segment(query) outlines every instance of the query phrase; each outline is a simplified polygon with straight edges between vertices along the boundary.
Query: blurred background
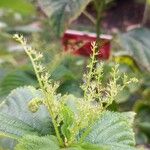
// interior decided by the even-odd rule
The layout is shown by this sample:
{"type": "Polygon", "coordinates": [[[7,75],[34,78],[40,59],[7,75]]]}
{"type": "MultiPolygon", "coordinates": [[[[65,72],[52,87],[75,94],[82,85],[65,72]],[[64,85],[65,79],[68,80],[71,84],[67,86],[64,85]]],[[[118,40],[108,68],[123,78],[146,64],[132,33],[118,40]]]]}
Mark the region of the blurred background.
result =
{"type": "Polygon", "coordinates": [[[86,69],[86,64],[88,63],[91,52],[90,47],[90,43],[93,41],[98,41],[100,53],[98,60],[104,62],[104,72],[103,83],[105,84],[109,79],[109,74],[111,67],[118,63],[120,64],[120,73],[127,73],[129,77],[135,77],[139,79],[139,83],[133,84],[127,87],[124,91],[119,94],[116,101],[109,109],[116,111],[135,111],[137,115],[136,116],[134,127],[136,135],[136,142],[139,147],[143,146],[150,149],[150,1],[148,0],[13,0],[0,0],[0,102],[14,89],[21,86],[30,85],[38,87],[38,84],[30,62],[21,46],[12,39],[13,34],[23,34],[29,44],[39,51],[43,52],[45,58],[44,62],[53,80],[60,81],[58,92],[63,94],[68,93],[74,94],[76,96],[81,97],[83,96],[83,92],[80,87],[82,80],[82,76],[86,69]]]}

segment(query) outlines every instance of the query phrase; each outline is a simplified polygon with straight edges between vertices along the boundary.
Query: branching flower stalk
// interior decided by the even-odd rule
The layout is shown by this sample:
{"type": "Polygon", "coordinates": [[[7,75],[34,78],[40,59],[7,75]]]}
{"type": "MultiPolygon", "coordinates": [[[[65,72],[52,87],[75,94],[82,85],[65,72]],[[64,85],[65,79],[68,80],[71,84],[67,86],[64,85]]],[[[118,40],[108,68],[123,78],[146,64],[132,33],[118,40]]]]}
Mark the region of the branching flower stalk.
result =
{"type": "MultiPolygon", "coordinates": [[[[43,101],[47,107],[53,123],[57,138],[60,144],[60,146],[63,146],[63,141],[60,135],[58,128],[57,122],[55,120],[54,116],[57,116],[54,113],[55,110],[52,108],[57,107],[52,103],[55,102],[51,99],[56,90],[58,86],[57,84],[54,84],[53,87],[49,86],[51,81],[49,81],[49,77],[48,73],[45,72],[43,65],[39,62],[43,56],[41,53],[37,53],[35,50],[30,47],[27,46],[27,42],[26,41],[23,37],[24,36],[20,36],[16,34],[14,35],[14,39],[16,39],[16,41],[20,42],[20,43],[23,47],[25,51],[29,57],[33,66],[35,73],[39,83],[41,89],[44,94],[45,98],[45,101],[43,101]],[[50,92],[49,90],[50,88],[51,90],[50,92]],[[51,95],[50,93],[51,92],[51,95]]],[[[33,103],[38,102],[34,100],[33,103]]]]}
{"type": "MultiPolygon", "coordinates": [[[[127,75],[124,74],[124,77],[120,76],[118,67],[120,66],[117,63],[112,69],[110,73],[110,79],[106,85],[103,85],[102,82],[104,63],[99,63],[97,59],[96,58],[98,54],[98,52],[96,52],[97,48],[97,46],[95,42],[93,42],[92,45],[92,50],[93,54],[91,57],[91,62],[87,67],[87,68],[89,71],[85,74],[84,75],[84,84],[80,87],[83,89],[84,93],[84,99],[85,101],[93,103],[98,106],[98,109],[95,110],[99,113],[96,115],[100,116],[101,113],[107,109],[107,107],[111,105],[113,101],[115,101],[117,94],[121,91],[127,86],[131,83],[135,83],[139,81],[135,78],[128,79],[127,75]],[[121,85],[120,81],[120,79],[123,83],[121,85]],[[93,65],[97,64],[97,66],[96,67],[93,65]]],[[[91,128],[98,118],[94,116],[93,116],[89,125],[88,126],[87,130],[84,132],[80,140],[80,142],[83,142],[85,138],[91,130],[91,128]]]]}
{"type": "Polygon", "coordinates": [[[87,94],[88,96],[87,92],[88,94],[88,88],[90,87],[91,81],[93,77],[94,73],[93,72],[94,66],[96,63],[97,62],[96,57],[98,54],[99,53],[95,50],[97,50],[97,46],[95,42],[94,42],[90,45],[92,45],[91,50],[92,48],[91,62],[87,67],[89,70],[88,74],[83,76],[87,77],[86,78],[86,82],[84,86],[82,86],[84,93],[84,98],[87,99],[88,99],[87,94]]]}
{"type": "Polygon", "coordinates": [[[49,79],[50,77],[45,68],[42,64],[41,60],[43,56],[42,54],[35,51],[35,50],[28,46],[26,40],[21,36],[15,35],[14,37],[23,47],[25,51],[29,57],[31,61],[41,89],[43,94],[43,98],[39,99],[40,98],[35,98],[30,101],[28,105],[30,109],[33,113],[39,110],[40,105],[45,105],[47,108],[53,124],[55,130],[56,136],[61,147],[69,147],[79,142],[83,143],[86,137],[91,130],[91,128],[100,116],[106,109],[116,98],[118,92],[124,89],[124,87],[133,82],[138,82],[135,78],[129,80],[125,74],[123,77],[119,75],[118,64],[113,68],[110,74],[110,79],[107,84],[103,85],[102,83],[103,71],[103,63],[99,64],[96,58],[98,54],[97,50],[97,46],[95,42],[92,43],[92,48],[93,54],[91,57],[91,63],[87,66],[88,72],[84,76],[84,84],[81,86],[84,92],[83,98],[77,98],[72,95],[61,95],[56,93],[57,87],[58,89],[59,84],[53,82],[49,79]],[[121,79],[122,83],[119,83],[121,79]],[[94,65],[97,64],[97,66],[94,65]]]}

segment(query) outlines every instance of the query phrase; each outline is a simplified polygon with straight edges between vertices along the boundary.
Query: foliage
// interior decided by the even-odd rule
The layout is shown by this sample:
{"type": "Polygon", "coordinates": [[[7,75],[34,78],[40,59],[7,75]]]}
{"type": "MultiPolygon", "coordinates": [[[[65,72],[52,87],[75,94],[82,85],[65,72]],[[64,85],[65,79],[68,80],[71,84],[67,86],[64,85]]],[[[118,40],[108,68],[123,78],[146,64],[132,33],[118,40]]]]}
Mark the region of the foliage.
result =
{"type": "Polygon", "coordinates": [[[15,135],[18,136],[24,135],[24,132],[28,131],[32,131],[37,132],[42,135],[42,134],[46,134],[50,132],[50,123],[48,122],[51,122],[48,115],[47,111],[43,108],[36,113],[37,114],[32,114],[28,109],[28,105],[29,101],[35,97],[38,98],[42,97],[41,92],[32,87],[21,87],[23,88],[18,88],[10,93],[9,95],[1,105],[1,130],[4,125],[6,126],[5,122],[9,121],[8,126],[8,130],[10,133],[15,135]],[[22,125],[22,133],[20,128],[20,130],[19,131],[19,123],[23,124],[22,125]],[[44,126],[46,128],[41,128],[44,126]],[[10,121],[13,120],[15,121],[10,121]],[[23,127],[24,124],[24,129],[23,127]],[[17,129],[12,129],[15,128],[17,129]],[[15,111],[14,109],[15,107],[15,111]],[[18,129],[18,133],[17,131],[18,129]]]}
{"type": "Polygon", "coordinates": [[[25,136],[19,140],[19,144],[16,146],[16,150],[32,150],[30,149],[37,150],[37,149],[44,150],[50,150],[48,149],[55,150],[59,150],[59,148],[57,140],[55,136],[47,136],[41,137],[39,138],[38,136],[34,135],[27,135],[25,136]]]}
{"type": "Polygon", "coordinates": [[[122,113],[124,114],[117,113],[105,112],[101,117],[99,121],[93,126],[93,129],[91,133],[87,136],[86,140],[91,143],[95,144],[99,144],[111,147],[112,150],[128,149],[132,149],[129,147],[124,145],[125,143],[128,145],[135,145],[134,136],[134,135],[131,128],[132,128],[133,121],[134,115],[133,113],[122,113]],[[126,116],[131,118],[131,120],[127,120],[126,116]],[[122,129],[124,129],[123,133],[122,130],[122,129]],[[104,119],[107,118],[107,120],[104,119]],[[119,121],[119,125],[118,123],[119,121]]]}
{"type": "MultiPolygon", "coordinates": [[[[11,49],[10,46],[18,48],[19,47],[13,44],[11,38],[11,34],[3,34],[5,32],[13,33],[20,32],[30,36],[31,33],[40,31],[34,30],[28,23],[35,21],[40,21],[40,27],[42,23],[42,32],[40,32],[42,39],[38,39],[35,43],[39,44],[44,39],[42,38],[47,38],[47,43],[51,41],[49,38],[50,30],[45,30],[50,26],[45,27],[45,22],[42,22],[41,17],[37,16],[28,15],[27,19],[23,16],[19,17],[22,20],[18,20],[18,17],[21,14],[15,13],[7,17],[7,11],[12,12],[8,10],[4,10],[4,21],[1,15],[1,22],[7,23],[5,28],[2,28],[2,32],[0,34],[2,34],[7,38],[0,37],[1,44],[0,47],[0,59],[1,63],[0,76],[0,101],[2,101],[11,90],[17,87],[28,85],[32,85],[38,88],[37,82],[35,80],[35,75],[32,70],[28,68],[24,70],[17,66],[20,62],[16,61],[16,54],[21,58],[25,58],[24,54],[14,52],[8,52],[7,49],[11,49]],[[23,24],[27,24],[27,26],[20,26],[23,24]]],[[[149,62],[149,51],[147,39],[149,39],[148,33],[149,33],[148,29],[137,29],[119,36],[120,40],[124,40],[119,43],[119,51],[125,48],[125,52],[119,54],[114,58],[120,63],[129,64],[129,72],[122,64],[119,68],[123,72],[127,72],[129,78],[140,74],[140,84],[141,85],[133,83],[127,86],[121,91],[118,94],[115,98],[115,102],[120,103],[124,102],[128,100],[128,102],[121,104],[120,110],[131,110],[132,105],[137,102],[137,106],[139,102],[142,106],[141,101],[146,98],[141,97],[141,93],[148,87],[148,81],[144,81],[141,77],[144,78],[143,71],[149,70],[149,65],[147,65],[149,62]],[[135,73],[131,74],[132,70],[135,73]],[[140,96],[140,103],[138,100],[140,96]],[[142,48],[145,51],[141,51],[142,48]],[[142,73],[140,70],[142,69],[142,73]]],[[[48,65],[47,69],[48,69],[52,79],[56,80],[60,80],[60,85],[55,92],[64,94],[69,93],[73,94],[78,97],[80,97],[84,94],[79,85],[81,81],[81,76],[79,73],[80,68],[75,67],[76,59],[73,63],[72,60],[65,57],[66,61],[59,59],[62,57],[59,55],[55,56],[59,58],[58,64],[55,64],[56,60],[50,49],[50,53],[45,53],[44,56],[47,60],[46,64],[48,65]],[[78,74],[75,73],[78,72],[78,74]]],[[[149,120],[147,119],[143,120],[148,113],[144,111],[150,106],[146,107],[147,103],[145,103],[142,111],[137,111],[136,130],[138,136],[137,143],[149,143],[149,131],[149,120]],[[143,113],[142,118],[141,116],[141,112],[143,113]]],[[[63,32],[64,26],[59,24],[55,27],[54,22],[58,24],[60,20],[54,15],[59,12],[57,10],[48,21],[53,25],[57,32],[63,32]]],[[[103,82],[107,83],[110,79],[109,72],[111,72],[112,65],[109,61],[109,65],[106,61],[106,66],[104,63],[103,72],[103,78],[105,78],[103,82]],[[110,67],[107,71],[107,65],[110,67]]],[[[26,5],[20,7],[22,4],[16,9],[12,8],[14,13],[15,11],[23,14],[33,14],[33,8],[31,12],[32,5],[29,9],[23,9],[26,5]],[[22,11],[27,11],[23,13],[22,11]],[[22,9],[21,12],[19,9],[22,9]]],[[[7,141],[9,141],[9,145],[13,145],[14,142],[7,139],[2,139],[4,140],[0,140],[0,143],[5,143],[2,145],[6,146],[7,141]]],[[[37,45],[36,49],[48,49],[51,44],[46,44],[46,47],[41,47],[37,45]]],[[[88,12],[82,10],[82,13],[88,17],[89,16],[88,12]]],[[[66,18],[66,16],[62,16],[62,23],[66,18]]],[[[67,24],[66,28],[71,22],[66,21],[65,24],[67,24]]],[[[96,20],[98,16],[96,16],[93,23],[96,24],[96,20]]],[[[1,0],[0,4],[1,2],[8,3],[8,1],[1,0]]],[[[44,10],[42,11],[49,13],[48,9],[44,10]]],[[[14,4],[18,1],[18,5],[21,1],[17,0],[13,4],[14,4]]],[[[9,8],[13,6],[11,1],[9,8]]],[[[41,1],[40,4],[42,6],[41,2],[45,3],[45,1],[41,1]]],[[[52,49],[57,50],[54,46],[52,49]]],[[[100,95],[105,96],[105,93],[100,95]]],[[[105,4],[105,8],[103,11],[107,8],[105,4]]],[[[60,53],[58,50],[56,53],[60,53]]],[[[100,16],[101,18],[102,12],[100,16]]],[[[55,43],[53,41],[51,43],[55,43]]],[[[121,74],[117,75],[120,76],[121,74]]]]}
{"type": "MultiPolygon", "coordinates": [[[[123,34],[120,34],[118,37],[118,41],[119,49],[124,50],[126,51],[122,53],[122,56],[126,55],[131,57],[135,60],[137,65],[143,70],[150,71],[150,53],[149,49],[150,45],[148,38],[149,40],[150,31],[148,29],[144,28],[137,28],[139,29],[135,29],[123,34]]],[[[121,53],[120,54],[121,56],[121,53]]]]}
{"type": "Polygon", "coordinates": [[[34,12],[34,8],[33,5],[32,5],[28,2],[25,0],[16,0],[15,3],[13,1],[9,0],[5,1],[6,0],[1,0],[0,2],[0,6],[1,8],[5,8],[12,9],[12,10],[17,11],[23,14],[29,14],[34,12]]]}
{"type": "Polygon", "coordinates": [[[94,23],[96,32],[97,33],[97,37],[99,37],[100,31],[100,26],[102,15],[108,4],[114,0],[111,0],[72,0],[47,0],[43,1],[41,0],[37,0],[39,5],[45,14],[50,18],[52,27],[57,34],[57,36],[64,32],[68,26],[69,25],[82,13],[91,20],[92,23],[94,23]],[[88,13],[85,9],[90,2],[92,2],[96,11],[96,21],[95,19],[92,15],[88,13]]]}
{"type": "Polygon", "coordinates": [[[15,70],[13,71],[12,71],[8,73],[6,73],[4,77],[1,79],[0,86],[0,97],[4,97],[10,93],[11,91],[12,90],[18,87],[28,85],[35,85],[36,87],[36,83],[37,84],[35,79],[34,78],[34,74],[33,76],[30,70],[28,70],[28,72],[24,70],[15,70]]]}
{"type": "Polygon", "coordinates": [[[11,9],[20,13],[28,15],[26,14],[30,14],[34,12],[34,8],[33,5],[25,0],[14,0],[16,1],[9,0],[5,1],[7,0],[1,0],[0,3],[0,8],[4,8],[11,9]]]}
{"type": "Polygon", "coordinates": [[[60,35],[61,32],[65,30],[69,23],[70,23],[77,18],[89,3],[92,0],[48,0],[42,1],[44,0],[38,0],[38,3],[39,5],[49,18],[51,19],[51,23],[55,32],[58,34],[56,35],[60,35]]]}
{"type": "MultiPolygon", "coordinates": [[[[15,90],[13,90],[1,105],[0,111],[1,115],[0,120],[0,128],[1,132],[5,130],[9,136],[9,137],[13,136],[13,137],[17,138],[24,135],[25,133],[27,134],[32,133],[43,135],[47,134],[51,131],[52,134],[53,132],[51,125],[51,121],[49,117],[48,113],[45,108],[40,108],[38,112],[34,114],[29,111],[28,108],[28,104],[30,100],[36,97],[41,97],[41,92],[32,87],[21,87],[23,88],[18,88],[15,90]],[[6,131],[6,127],[7,125],[7,129],[6,131]],[[44,125],[44,129],[43,127],[44,125]]],[[[1,137],[0,141],[2,142],[1,146],[6,147],[7,145],[7,148],[12,149],[12,147],[10,147],[16,143],[12,140],[5,139],[1,137]]]]}
{"type": "Polygon", "coordinates": [[[150,94],[150,89],[148,88],[146,89],[145,89],[141,98],[142,99],[140,99],[136,102],[134,106],[134,110],[137,114],[136,121],[136,125],[139,131],[138,131],[137,135],[138,137],[137,142],[141,144],[142,143],[149,143],[150,139],[150,121],[149,117],[150,113],[150,102],[149,98],[150,94]]]}
{"type": "Polygon", "coordinates": [[[110,112],[106,111],[107,107],[114,101],[119,89],[123,90],[124,87],[132,82],[138,82],[135,78],[129,80],[125,74],[122,78],[117,76],[118,72],[118,66],[112,69],[111,74],[111,78],[103,88],[101,84],[101,78],[103,75],[103,68],[102,64],[94,68],[96,62],[97,51],[96,53],[97,46],[94,42],[92,45],[93,54],[91,57],[91,62],[88,66],[89,72],[83,76],[85,82],[82,86],[84,93],[84,98],[78,98],[71,95],[62,95],[55,93],[58,87],[58,83],[52,81],[41,62],[42,54],[37,52],[26,44],[26,40],[21,36],[15,35],[14,38],[21,43],[31,61],[39,83],[40,88],[37,90],[32,87],[19,88],[18,90],[14,90],[1,105],[1,111],[0,115],[1,121],[0,135],[17,140],[18,142],[15,148],[16,150],[47,149],[57,150],[62,149],[86,150],[90,149],[97,150],[105,150],[103,149],[114,150],[116,147],[130,150],[134,149],[134,138],[131,126],[134,114],[130,113],[130,115],[126,114],[110,112]],[[109,138],[111,133],[113,133],[114,138],[109,138]],[[117,82],[122,79],[122,84],[117,82]],[[101,138],[101,136],[106,138],[101,138]]]}
{"type": "MultiPolygon", "coordinates": [[[[59,87],[57,91],[58,92],[63,94],[68,93],[74,94],[76,96],[81,97],[83,93],[81,88],[78,86],[80,86],[84,60],[83,58],[73,56],[67,53],[61,52],[57,50],[60,49],[60,45],[58,48],[58,43],[54,42],[50,43],[46,43],[42,41],[41,36],[40,39],[36,36],[37,37],[33,37],[33,42],[29,45],[33,45],[36,49],[42,49],[43,54],[45,59],[43,62],[47,67],[46,68],[51,75],[51,78],[56,81],[60,81],[59,87]],[[78,74],[75,73],[78,72],[78,74]],[[36,41],[39,40],[38,42],[36,41]]],[[[30,63],[28,63],[28,60],[26,56],[23,51],[20,52],[16,51],[15,51],[7,53],[10,55],[14,58],[15,62],[15,64],[11,64],[10,62],[3,61],[0,66],[0,95],[1,99],[0,102],[4,98],[14,89],[21,86],[34,85],[32,86],[38,87],[35,74],[30,63]]],[[[20,47],[20,44],[16,46],[20,47]]]]}
{"type": "Polygon", "coordinates": [[[150,53],[149,49],[150,45],[148,40],[149,38],[149,29],[143,28],[137,28],[139,29],[135,29],[123,34],[120,34],[118,37],[119,53],[118,51],[116,55],[115,53],[115,60],[119,62],[119,63],[123,63],[127,64],[131,67],[135,74],[139,75],[140,83],[138,87],[137,85],[137,89],[131,94],[127,93],[125,93],[125,95],[129,94],[129,101],[125,103],[123,103],[123,107],[121,108],[133,109],[137,113],[135,126],[136,130],[136,140],[138,144],[149,143],[150,139],[149,131],[150,129],[149,127],[150,123],[149,117],[146,117],[150,115],[149,108],[150,110],[149,103],[149,96],[150,90],[149,92],[150,83],[149,85],[150,80],[149,75],[150,61],[149,63],[150,57],[150,53]],[[124,51],[120,51],[120,49],[122,50],[124,51]]]}

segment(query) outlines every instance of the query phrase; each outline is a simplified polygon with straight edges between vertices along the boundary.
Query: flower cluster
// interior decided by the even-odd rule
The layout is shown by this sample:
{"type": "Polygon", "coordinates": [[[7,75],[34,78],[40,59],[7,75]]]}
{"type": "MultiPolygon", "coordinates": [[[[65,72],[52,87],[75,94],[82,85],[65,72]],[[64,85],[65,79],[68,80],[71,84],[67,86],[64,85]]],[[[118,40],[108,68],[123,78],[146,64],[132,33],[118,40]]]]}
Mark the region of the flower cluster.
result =
{"type": "Polygon", "coordinates": [[[123,77],[119,76],[118,65],[113,68],[110,74],[111,75],[110,79],[106,85],[102,85],[103,69],[103,63],[98,63],[97,58],[99,54],[97,51],[97,46],[95,42],[92,43],[92,50],[93,54],[91,56],[91,63],[87,66],[88,72],[84,76],[84,84],[81,86],[84,92],[83,98],[77,98],[72,95],[65,95],[57,94],[56,91],[59,85],[59,84],[50,80],[50,75],[46,71],[45,67],[41,62],[43,55],[35,50],[28,46],[26,41],[22,36],[14,35],[14,38],[19,42],[20,42],[31,61],[41,89],[43,94],[43,99],[34,99],[29,102],[29,108],[32,112],[36,112],[42,104],[46,106],[52,120],[56,135],[59,142],[60,146],[69,146],[73,143],[77,143],[77,137],[82,133],[80,138],[81,142],[83,141],[86,136],[90,131],[91,127],[102,113],[115,99],[119,91],[123,90],[123,88],[132,82],[138,82],[134,78],[129,80],[125,74],[123,77]],[[120,80],[123,80],[121,85],[120,80]]]}

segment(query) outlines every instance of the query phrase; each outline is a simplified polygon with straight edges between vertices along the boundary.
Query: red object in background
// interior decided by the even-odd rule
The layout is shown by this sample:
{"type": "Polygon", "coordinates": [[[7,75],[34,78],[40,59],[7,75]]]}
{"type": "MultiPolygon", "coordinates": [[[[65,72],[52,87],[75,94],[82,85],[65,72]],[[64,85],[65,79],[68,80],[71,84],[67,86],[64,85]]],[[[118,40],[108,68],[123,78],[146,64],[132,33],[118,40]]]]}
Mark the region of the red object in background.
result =
{"type": "MultiPolygon", "coordinates": [[[[72,30],[67,30],[64,34],[62,41],[65,51],[71,51],[73,54],[78,55],[86,56],[90,56],[92,52],[91,49],[91,42],[96,41],[96,35],[95,33],[91,33],[83,32],[72,30]]],[[[108,35],[101,35],[100,38],[101,45],[102,45],[100,49],[99,50],[100,54],[99,52],[98,58],[103,59],[108,59],[110,55],[110,49],[111,45],[110,42],[112,38],[112,36],[108,35]]]]}

